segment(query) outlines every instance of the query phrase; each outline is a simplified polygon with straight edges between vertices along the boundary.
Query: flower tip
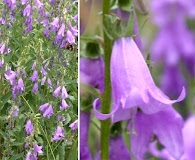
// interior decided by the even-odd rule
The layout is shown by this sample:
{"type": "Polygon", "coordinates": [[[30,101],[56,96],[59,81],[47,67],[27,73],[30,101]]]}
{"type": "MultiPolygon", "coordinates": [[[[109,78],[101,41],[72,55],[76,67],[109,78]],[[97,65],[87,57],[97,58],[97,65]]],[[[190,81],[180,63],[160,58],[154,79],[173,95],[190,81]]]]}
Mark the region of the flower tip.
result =
{"type": "Polygon", "coordinates": [[[184,100],[184,99],[186,96],[186,91],[184,85],[182,88],[182,91],[180,95],[177,100],[179,102],[183,100],[184,100]]]}

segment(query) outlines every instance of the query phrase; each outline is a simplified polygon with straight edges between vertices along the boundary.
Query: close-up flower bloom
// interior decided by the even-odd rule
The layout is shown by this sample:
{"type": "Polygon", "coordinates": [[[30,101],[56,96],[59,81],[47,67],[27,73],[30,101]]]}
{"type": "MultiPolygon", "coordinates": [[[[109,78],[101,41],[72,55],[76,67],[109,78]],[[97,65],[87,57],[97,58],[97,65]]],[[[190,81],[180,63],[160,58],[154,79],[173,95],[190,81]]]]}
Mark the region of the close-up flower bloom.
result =
{"type": "Polygon", "coordinates": [[[65,134],[64,136],[65,133],[64,128],[60,126],[58,126],[54,134],[52,139],[55,141],[59,141],[64,138],[65,134]]]}

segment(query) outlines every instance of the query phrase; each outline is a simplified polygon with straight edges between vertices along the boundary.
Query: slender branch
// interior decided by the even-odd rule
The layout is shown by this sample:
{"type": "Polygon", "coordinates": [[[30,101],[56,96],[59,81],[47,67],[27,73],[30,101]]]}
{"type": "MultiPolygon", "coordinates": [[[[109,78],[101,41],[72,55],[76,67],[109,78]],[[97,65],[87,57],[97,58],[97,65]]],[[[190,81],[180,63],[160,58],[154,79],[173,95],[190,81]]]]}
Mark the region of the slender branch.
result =
{"type": "MultiPolygon", "coordinates": [[[[102,113],[108,113],[110,112],[111,98],[111,92],[110,73],[110,60],[112,47],[112,43],[111,41],[105,32],[104,33],[104,46],[105,64],[105,70],[104,89],[104,93],[102,103],[102,113]]],[[[101,159],[104,160],[108,160],[109,158],[109,143],[110,125],[110,119],[106,119],[108,120],[101,121],[101,159]]],[[[106,21],[105,18],[105,14],[108,14],[110,10],[110,1],[108,0],[103,0],[103,25],[105,26],[106,21]]]]}

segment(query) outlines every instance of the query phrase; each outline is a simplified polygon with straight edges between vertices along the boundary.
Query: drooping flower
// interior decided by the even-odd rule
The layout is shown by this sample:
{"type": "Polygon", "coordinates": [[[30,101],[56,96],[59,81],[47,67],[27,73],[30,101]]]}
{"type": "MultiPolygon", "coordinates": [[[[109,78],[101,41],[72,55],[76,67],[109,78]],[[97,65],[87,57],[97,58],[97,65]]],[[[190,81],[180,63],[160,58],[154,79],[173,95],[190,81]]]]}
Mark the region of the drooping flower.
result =
{"type": "Polygon", "coordinates": [[[42,148],[43,147],[36,144],[33,145],[34,153],[36,155],[39,153],[43,153],[42,148]]]}
{"type": "MultiPolygon", "coordinates": [[[[190,116],[186,121],[182,130],[183,135],[184,147],[184,153],[180,160],[190,160],[194,158],[195,143],[195,116],[193,115],[194,116],[190,116]]],[[[173,156],[170,152],[168,152],[167,148],[164,148],[161,150],[158,149],[157,146],[156,142],[150,144],[150,153],[156,157],[163,159],[174,160],[176,159],[173,156]]]]}
{"type": "Polygon", "coordinates": [[[59,28],[59,18],[57,17],[56,16],[53,20],[53,22],[49,23],[57,29],[59,28]]]}
{"type": "Polygon", "coordinates": [[[18,86],[17,86],[19,90],[24,91],[25,89],[24,84],[22,78],[19,78],[18,82],[18,86]]]}
{"type": "Polygon", "coordinates": [[[69,125],[69,126],[73,131],[78,129],[78,120],[75,120],[74,122],[69,125]]]}
{"type": "Polygon", "coordinates": [[[38,71],[35,70],[30,78],[31,81],[34,82],[38,80],[38,71]]]}
{"type": "Polygon", "coordinates": [[[64,37],[65,31],[65,24],[63,22],[59,30],[58,31],[57,35],[59,35],[63,37],[64,37]]]}
{"type": "Polygon", "coordinates": [[[63,99],[67,98],[69,96],[67,92],[65,87],[64,86],[62,87],[61,98],[63,99]]]}
{"type": "Polygon", "coordinates": [[[29,135],[31,135],[32,131],[33,133],[34,127],[32,123],[31,120],[28,120],[25,127],[26,133],[29,135]]]}
{"type": "Polygon", "coordinates": [[[44,85],[46,80],[46,76],[44,76],[41,81],[41,85],[44,85]]]}
{"type": "Polygon", "coordinates": [[[52,139],[55,141],[58,141],[64,138],[64,133],[65,135],[64,128],[60,126],[58,126],[54,134],[52,139]]]}
{"type": "Polygon", "coordinates": [[[23,11],[23,16],[25,16],[29,17],[31,13],[31,6],[32,5],[28,4],[23,11]]]}
{"type": "Polygon", "coordinates": [[[6,79],[10,82],[11,85],[14,85],[16,76],[16,72],[12,71],[11,68],[8,68],[4,75],[6,79]]]}
{"type": "Polygon", "coordinates": [[[53,114],[53,107],[48,103],[46,103],[42,105],[39,107],[39,110],[43,113],[43,117],[45,117],[50,118],[53,114]]]}
{"type": "Polygon", "coordinates": [[[181,116],[171,107],[169,107],[157,113],[149,115],[142,112],[138,112],[134,120],[135,123],[130,123],[129,128],[132,132],[132,129],[135,133],[131,132],[130,136],[131,140],[131,149],[132,153],[136,159],[137,160],[143,160],[145,155],[148,150],[149,145],[151,138],[151,137],[155,135],[158,139],[159,141],[175,159],[179,159],[182,156],[184,149],[183,139],[182,134],[183,120],[181,116]]]}
{"type": "MultiPolygon", "coordinates": [[[[124,140],[122,136],[123,135],[120,135],[116,137],[112,137],[110,138],[109,151],[109,160],[120,160],[122,158],[124,160],[131,160],[129,151],[125,144],[124,140]]],[[[100,155],[101,154],[98,154],[95,159],[96,160],[101,160],[100,155]]]]}
{"type": "Polygon", "coordinates": [[[70,44],[74,44],[75,42],[75,38],[71,31],[69,29],[66,33],[66,39],[70,44]]]}
{"type": "MultiPolygon", "coordinates": [[[[144,113],[151,114],[158,112],[165,108],[169,107],[174,103],[178,102],[184,99],[185,95],[185,90],[183,87],[181,94],[177,100],[171,100],[164,95],[164,94],[155,84],[145,61],[141,53],[132,38],[125,37],[115,40],[112,52],[111,59],[111,79],[113,98],[113,109],[111,114],[104,115],[98,112],[94,105],[94,111],[96,116],[100,119],[105,119],[109,117],[119,109],[121,113],[123,112],[127,115],[126,119],[129,119],[130,112],[125,110],[134,107],[139,107],[144,113]]],[[[124,120],[125,116],[120,116],[124,120]]]]}
{"type": "Polygon", "coordinates": [[[88,145],[88,136],[89,128],[90,116],[90,112],[82,112],[81,110],[80,115],[80,123],[81,121],[80,126],[80,159],[83,160],[92,160],[92,158],[88,145]]]}
{"type": "Polygon", "coordinates": [[[38,92],[38,83],[36,82],[33,87],[32,92],[35,92],[33,93],[38,92]]]}
{"type": "Polygon", "coordinates": [[[58,97],[59,94],[61,90],[61,86],[59,86],[54,90],[53,95],[54,97],[58,97]]]}
{"type": "Polygon", "coordinates": [[[63,110],[68,108],[69,107],[65,100],[66,99],[62,99],[62,104],[61,102],[60,110],[63,110]]]}

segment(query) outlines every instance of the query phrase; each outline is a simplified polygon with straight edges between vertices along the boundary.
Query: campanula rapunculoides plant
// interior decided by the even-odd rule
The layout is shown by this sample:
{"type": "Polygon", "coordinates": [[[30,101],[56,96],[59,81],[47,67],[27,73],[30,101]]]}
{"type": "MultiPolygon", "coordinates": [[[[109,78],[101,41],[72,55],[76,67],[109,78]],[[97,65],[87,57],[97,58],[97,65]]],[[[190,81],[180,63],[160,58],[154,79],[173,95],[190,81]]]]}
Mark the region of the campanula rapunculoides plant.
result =
{"type": "Polygon", "coordinates": [[[191,152],[194,148],[195,141],[193,136],[195,123],[192,119],[187,128],[185,120],[195,114],[195,89],[194,66],[195,26],[194,15],[192,9],[194,4],[192,0],[185,2],[181,0],[166,1],[160,0],[110,0],[87,2],[83,0],[81,3],[81,15],[80,20],[82,32],[80,46],[81,51],[80,66],[80,97],[81,101],[80,122],[80,160],[131,160],[159,159],[182,160],[186,159],[190,160],[195,154],[191,152]],[[90,18],[86,11],[86,7],[90,12],[90,18]],[[158,26],[157,30],[152,22],[158,26]]]}
{"type": "Polygon", "coordinates": [[[13,159],[39,160],[48,159],[58,160],[73,159],[77,160],[77,136],[78,138],[77,129],[78,109],[77,82],[78,77],[77,70],[77,64],[78,16],[78,2],[70,0],[66,1],[58,0],[4,0],[0,2],[0,107],[0,159],[4,160],[13,159]]]}

